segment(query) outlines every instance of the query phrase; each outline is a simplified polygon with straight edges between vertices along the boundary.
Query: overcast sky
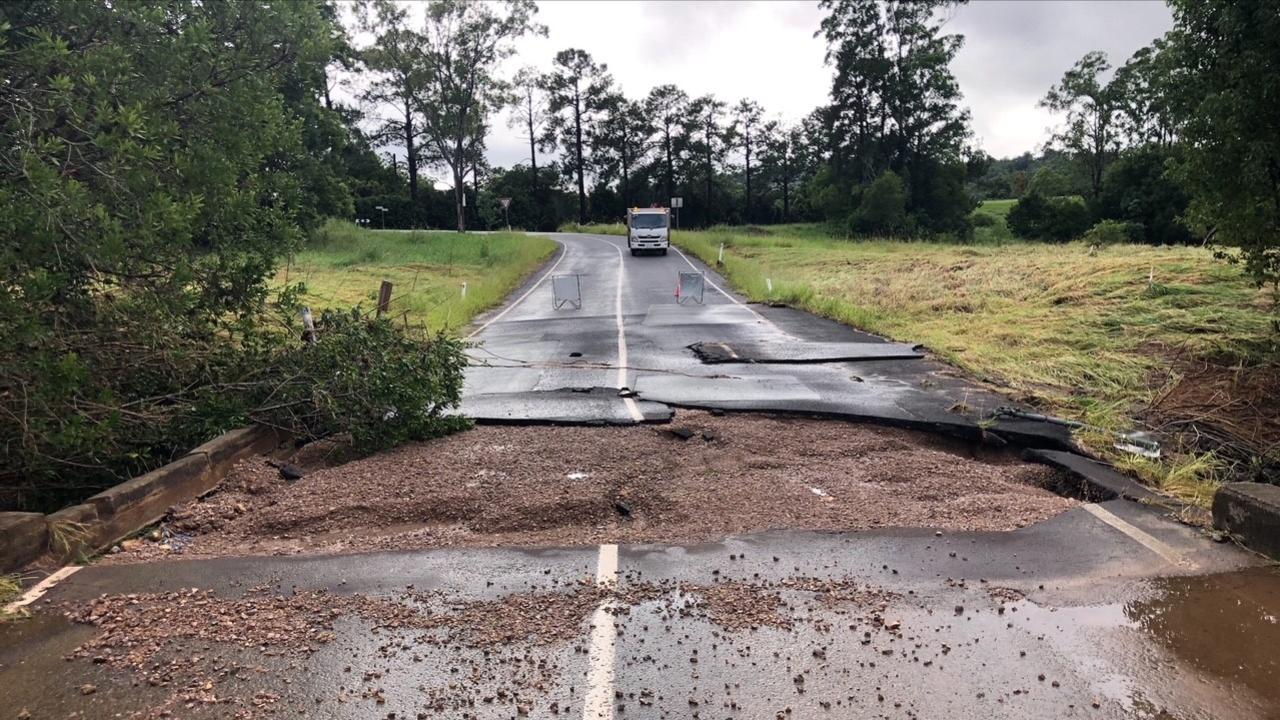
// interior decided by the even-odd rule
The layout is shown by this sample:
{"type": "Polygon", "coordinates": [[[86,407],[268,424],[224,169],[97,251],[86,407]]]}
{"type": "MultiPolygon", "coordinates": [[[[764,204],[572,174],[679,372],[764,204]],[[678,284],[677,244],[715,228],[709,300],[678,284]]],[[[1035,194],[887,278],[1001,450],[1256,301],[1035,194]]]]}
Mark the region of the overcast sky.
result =
{"type": "MultiPolygon", "coordinates": [[[[797,0],[766,2],[624,1],[542,0],[538,20],[549,28],[548,37],[522,39],[507,74],[526,64],[546,69],[556,51],[569,47],[582,48],[607,66],[628,97],[641,98],[655,85],[674,82],[692,96],[710,93],[731,102],[747,96],[763,104],[769,116],[795,122],[827,99],[832,71],[823,64],[825,42],[813,36],[823,15],[816,2],[797,0]]],[[[1115,66],[1172,27],[1168,6],[1155,0],[1103,1],[978,0],[950,11],[946,29],[965,36],[965,44],[952,66],[970,110],[977,144],[995,157],[1013,156],[1042,146],[1054,119],[1036,103],[1072,63],[1091,50],[1105,50],[1115,66]]],[[[527,159],[527,146],[507,124],[506,113],[495,120],[488,144],[490,165],[507,166],[527,159]]]]}

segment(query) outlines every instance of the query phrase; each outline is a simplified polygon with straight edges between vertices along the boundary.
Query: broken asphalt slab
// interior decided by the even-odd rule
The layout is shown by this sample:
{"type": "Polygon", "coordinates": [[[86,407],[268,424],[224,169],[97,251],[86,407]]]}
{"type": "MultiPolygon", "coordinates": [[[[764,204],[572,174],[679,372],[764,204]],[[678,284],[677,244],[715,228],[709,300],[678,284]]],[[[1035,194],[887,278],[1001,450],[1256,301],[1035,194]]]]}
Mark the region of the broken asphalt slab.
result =
{"type": "Polygon", "coordinates": [[[725,363],[807,363],[876,360],[906,360],[923,358],[924,354],[910,345],[887,342],[819,342],[812,341],[800,343],[753,342],[697,342],[688,347],[700,361],[708,364],[725,363]]]}

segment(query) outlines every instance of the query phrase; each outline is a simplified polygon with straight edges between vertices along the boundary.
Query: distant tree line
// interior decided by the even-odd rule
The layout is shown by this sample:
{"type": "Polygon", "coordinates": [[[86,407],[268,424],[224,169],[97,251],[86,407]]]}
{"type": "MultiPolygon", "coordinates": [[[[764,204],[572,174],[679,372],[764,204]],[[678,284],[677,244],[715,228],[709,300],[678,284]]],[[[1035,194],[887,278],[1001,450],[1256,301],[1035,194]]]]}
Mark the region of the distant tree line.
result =
{"type": "Polygon", "coordinates": [[[1023,237],[1052,240],[1086,239],[1157,243],[1201,243],[1214,246],[1226,257],[1241,262],[1258,285],[1269,285],[1280,294],[1280,74],[1273,71],[1280,57],[1280,6],[1266,0],[1170,0],[1175,27],[1114,69],[1103,52],[1087,52],[1046,94],[1041,104],[1064,118],[1044,156],[980,161],[984,167],[972,186],[981,197],[1022,197],[1009,216],[1010,229],[1023,237]]]}

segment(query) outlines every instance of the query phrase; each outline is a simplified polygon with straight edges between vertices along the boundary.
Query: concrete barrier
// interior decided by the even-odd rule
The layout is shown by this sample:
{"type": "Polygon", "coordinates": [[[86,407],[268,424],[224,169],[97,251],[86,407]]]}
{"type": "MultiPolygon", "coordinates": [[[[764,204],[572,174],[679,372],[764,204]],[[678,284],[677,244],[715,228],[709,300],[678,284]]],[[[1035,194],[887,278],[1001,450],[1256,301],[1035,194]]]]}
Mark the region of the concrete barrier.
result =
{"type": "Polygon", "coordinates": [[[66,562],[102,549],[160,519],[175,505],[198,498],[214,488],[237,461],[253,455],[270,453],[287,438],[264,426],[232,430],[200,446],[173,462],[101,492],[76,505],[46,516],[34,513],[0,513],[0,518],[13,517],[0,522],[0,572],[7,572],[27,564],[47,552],[59,562],[66,562]]]}
{"type": "Polygon", "coordinates": [[[1253,482],[1226,483],[1215,492],[1212,510],[1214,527],[1231,534],[1251,549],[1280,561],[1280,486],[1253,482]]]}

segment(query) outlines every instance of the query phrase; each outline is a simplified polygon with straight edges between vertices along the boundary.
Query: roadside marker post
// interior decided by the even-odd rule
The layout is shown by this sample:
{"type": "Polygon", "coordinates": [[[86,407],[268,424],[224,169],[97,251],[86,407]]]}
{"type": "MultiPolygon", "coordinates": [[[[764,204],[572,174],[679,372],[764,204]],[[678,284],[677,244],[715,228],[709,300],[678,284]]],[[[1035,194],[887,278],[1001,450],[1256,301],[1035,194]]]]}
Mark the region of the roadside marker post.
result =
{"type": "Polygon", "coordinates": [[[724,251],[724,243],[722,242],[719,246],[718,256],[717,263],[719,265],[723,265],[724,251]]]}
{"type": "Polygon", "coordinates": [[[468,287],[468,283],[464,281],[461,286],[461,298],[465,300],[467,293],[468,287]]]}

